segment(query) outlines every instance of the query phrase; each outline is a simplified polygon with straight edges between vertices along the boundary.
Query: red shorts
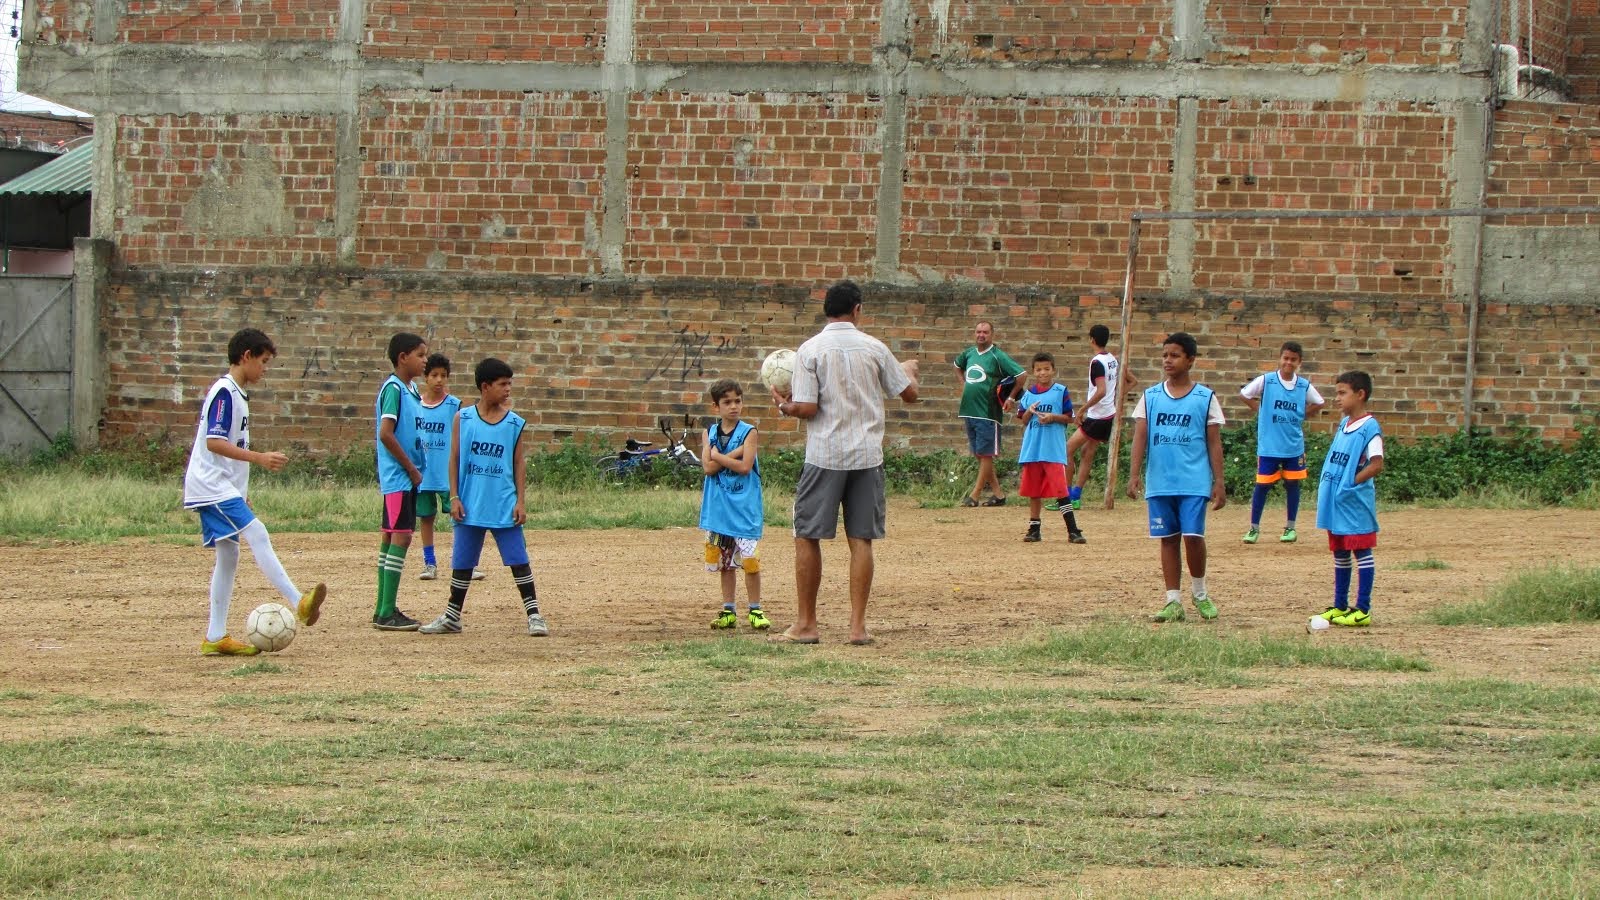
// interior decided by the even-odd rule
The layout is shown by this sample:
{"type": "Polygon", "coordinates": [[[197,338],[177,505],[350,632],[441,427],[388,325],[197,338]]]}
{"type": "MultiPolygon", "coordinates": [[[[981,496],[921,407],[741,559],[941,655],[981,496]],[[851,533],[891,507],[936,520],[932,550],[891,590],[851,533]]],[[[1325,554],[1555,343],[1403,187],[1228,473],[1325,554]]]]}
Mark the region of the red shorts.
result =
{"type": "Polygon", "coordinates": [[[1372,549],[1376,547],[1377,541],[1377,532],[1351,535],[1338,535],[1330,532],[1328,536],[1330,551],[1348,551],[1372,549]]]}
{"type": "Polygon", "coordinates": [[[1056,498],[1066,496],[1068,489],[1065,464],[1050,462],[1029,462],[1022,465],[1019,492],[1021,496],[1029,498],[1056,498]]]}

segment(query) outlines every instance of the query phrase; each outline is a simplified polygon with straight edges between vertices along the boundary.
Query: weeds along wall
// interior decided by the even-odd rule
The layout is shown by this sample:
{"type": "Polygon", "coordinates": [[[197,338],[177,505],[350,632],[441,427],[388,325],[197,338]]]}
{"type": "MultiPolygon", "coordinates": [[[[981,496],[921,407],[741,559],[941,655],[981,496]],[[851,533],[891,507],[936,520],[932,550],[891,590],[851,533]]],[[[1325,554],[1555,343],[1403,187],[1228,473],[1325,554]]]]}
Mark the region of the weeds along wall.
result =
{"type": "MultiPolygon", "coordinates": [[[[266,327],[284,351],[253,412],[277,439],[327,451],[370,439],[370,405],[391,331],[420,330],[461,365],[458,393],[477,357],[500,354],[527,375],[524,407],[542,438],[647,432],[657,415],[698,410],[702,382],[723,374],[749,380],[766,350],[796,345],[819,327],[820,290],[842,276],[869,283],[869,328],[924,368],[926,405],[895,412],[891,440],[957,447],[955,355],[980,317],[995,319],[1001,345],[1020,356],[1048,348],[1063,358],[1063,380],[1081,394],[1088,325],[1116,322],[1130,214],[1142,210],[1359,209],[1585,204],[1600,194],[1600,98],[1574,92],[1575,103],[1489,103],[1491,48],[1504,12],[1494,0],[1330,0],[1282,5],[1194,0],[1099,2],[874,2],[718,4],[625,0],[550,5],[371,0],[240,0],[223,6],[29,0],[23,25],[21,88],[97,114],[94,233],[113,248],[101,298],[106,434],[189,440],[195,403],[222,363],[220,344],[241,325],[266,327]]],[[[1225,392],[1267,367],[1283,339],[1302,341],[1321,387],[1350,366],[1373,370],[1390,433],[1423,434],[1460,426],[1472,285],[1484,288],[1473,420],[1492,427],[1521,421],[1563,440],[1593,403],[1600,219],[1174,223],[1144,231],[1132,370],[1148,383],[1159,337],[1181,327],[1202,337],[1202,375],[1225,392]]],[[[1570,45],[1583,50],[1593,2],[1572,5],[1570,45]]],[[[771,440],[794,441],[794,423],[765,422],[771,440]]]]}

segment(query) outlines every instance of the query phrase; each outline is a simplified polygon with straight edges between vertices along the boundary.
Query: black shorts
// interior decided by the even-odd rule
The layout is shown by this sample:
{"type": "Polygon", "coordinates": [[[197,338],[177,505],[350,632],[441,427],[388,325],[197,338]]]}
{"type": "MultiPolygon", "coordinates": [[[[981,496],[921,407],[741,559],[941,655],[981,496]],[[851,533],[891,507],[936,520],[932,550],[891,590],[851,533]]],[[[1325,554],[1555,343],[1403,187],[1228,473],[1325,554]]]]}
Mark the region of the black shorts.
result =
{"type": "Polygon", "coordinates": [[[381,532],[387,534],[409,534],[413,532],[416,520],[417,490],[412,490],[392,492],[382,495],[382,517],[381,532]]]}
{"type": "Polygon", "coordinates": [[[1103,443],[1109,440],[1114,422],[1111,418],[1101,419],[1086,417],[1080,429],[1088,438],[1103,443]]]}

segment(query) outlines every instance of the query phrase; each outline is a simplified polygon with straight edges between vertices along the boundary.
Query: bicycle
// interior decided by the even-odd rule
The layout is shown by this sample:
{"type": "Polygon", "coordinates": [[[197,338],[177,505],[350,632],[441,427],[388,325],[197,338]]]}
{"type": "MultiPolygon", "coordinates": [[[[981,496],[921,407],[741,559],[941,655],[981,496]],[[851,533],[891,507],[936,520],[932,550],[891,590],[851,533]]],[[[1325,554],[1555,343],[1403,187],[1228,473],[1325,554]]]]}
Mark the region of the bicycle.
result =
{"type": "Polygon", "coordinates": [[[662,466],[668,467],[668,471],[703,472],[702,464],[697,454],[688,447],[687,441],[694,426],[692,418],[686,414],[681,436],[675,436],[666,417],[658,418],[658,427],[667,440],[665,447],[654,449],[654,441],[637,441],[630,436],[626,439],[624,449],[598,458],[595,463],[598,470],[608,481],[620,483],[651,472],[662,466]]]}

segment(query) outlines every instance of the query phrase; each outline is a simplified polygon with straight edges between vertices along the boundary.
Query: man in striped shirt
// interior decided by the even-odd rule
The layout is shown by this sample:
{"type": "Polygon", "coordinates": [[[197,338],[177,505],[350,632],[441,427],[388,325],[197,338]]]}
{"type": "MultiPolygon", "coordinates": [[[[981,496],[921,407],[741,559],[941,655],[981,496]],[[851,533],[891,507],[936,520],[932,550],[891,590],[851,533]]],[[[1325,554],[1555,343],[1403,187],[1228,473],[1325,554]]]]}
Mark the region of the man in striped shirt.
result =
{"type": "Polygon", "coordinates": [[[816,607],[821,578],[821,539],[834,539],[841,505],[850,552],[850,644],[871,644],[865,618],[874,569],[872,541],[885,535],[886,504],[882,446],[885,426],[885,398],[895,396],[908,403],[918,402],[918,361],[899,362],[882,342],[858,330],[862,303],[860,287],[848,280],[833,285],[826,294],[823,308],[829,324],[798,349],[790,396],[772,391],[780,414],[806,420],[806,455],[794,502],[795,557],[798,611],[795,623],[772,641],[811,644],[819,642],[816,607]]]}

